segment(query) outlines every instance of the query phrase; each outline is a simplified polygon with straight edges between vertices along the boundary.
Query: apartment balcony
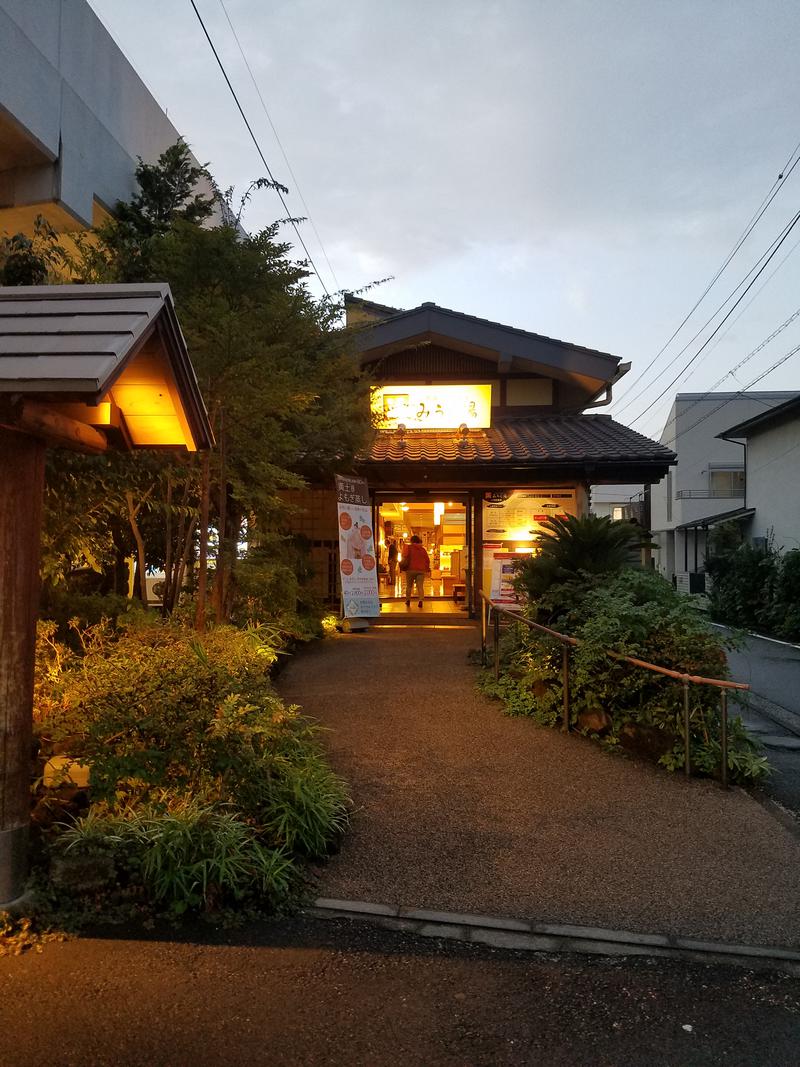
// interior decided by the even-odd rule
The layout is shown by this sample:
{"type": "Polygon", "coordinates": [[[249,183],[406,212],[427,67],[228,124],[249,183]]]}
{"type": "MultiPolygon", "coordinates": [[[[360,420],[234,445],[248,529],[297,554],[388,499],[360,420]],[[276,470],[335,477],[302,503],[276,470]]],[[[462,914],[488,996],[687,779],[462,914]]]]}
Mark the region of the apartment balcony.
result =
{"type": "Polygon", "coordinates": [[[745,495],[745,486],[726,489],[702,489],[678,490],[675,495],[677,499],[744,499],[745,495]]]}

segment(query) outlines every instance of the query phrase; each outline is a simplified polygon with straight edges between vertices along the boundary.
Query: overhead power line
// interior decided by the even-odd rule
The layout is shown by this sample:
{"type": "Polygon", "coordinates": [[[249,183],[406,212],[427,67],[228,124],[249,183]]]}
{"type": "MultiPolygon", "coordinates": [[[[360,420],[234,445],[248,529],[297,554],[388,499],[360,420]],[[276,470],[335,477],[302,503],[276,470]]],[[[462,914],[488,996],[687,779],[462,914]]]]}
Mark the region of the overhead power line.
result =
{"type": "Polygon", "coordinates": [[[218,0],[222,9],[260,102],[263,110],[282,155],[285,163],[314,234],[317,240],[328,267],[336,288],[341,289],[338,280],[319,233],[307,205],[294,172],[265,102],[257,81],[223,0],[218,0]]]}
{"type": "MultiPolygon", "coordinates": [[[[698,398],[681,410],[683,415],[697,406],[714,394],[714,392],[727,378],[732,376],[767,346],[787,328],[800,317],[800,308],[798,308],[778,327],[767,337],[763,340],[740,361],[698,398]]],[[[669,445],[676,443],[677,439],[686,431],[680,431],[665,443],[669,445]]],[[[691,429],[700,423],[696,422],[686,429],[691,429]]],[[[741,395],[741,390],[733,395],[737,397],[741,395]]],[[[720,407],[727,403],[727,398],[720,407]]]]}
{"type": "Polygon", "coordinates": [[[746,395],[749,390],[800,351],[800,343],[791,349],[753,379],[742,389],[727,398],[710,411],[706,413],[688,427],[681,431],[681,435],[695,428],[733,401],[746,395]]]}
{"type": "MultiPolygon", "coordinates": [[[[754,265],[750,268],[733,289],[716,308],[695,333],[658,373],[633,396],[628,398],[615,412],[616,418],[646,395],[651,386],[668,371],[705,331],[744,285],[751,279],[747,287],[736,302],[707,339],[704,346],[716,335],[735,309],[785,239],[793,224],[792,219],[764,251],[754,265]],[[758,271],[752,279],[751,276],[758,271]]],[[[774,276],[774,271],[765,284],[774,276]]]]}
{"type": "Polygon", "coordinates": [[[624,399],[646,375],[680,332],[711,290],[765,213],[800,161],[800,142],[798,142],[766,195],[729,253],[695,303],[677,327],[644,369],[628,386],[627,391],[619,399],[624,399]]]}
{"type": "Polygon", "coordinates": [[[653,401],[649,404],[631,421],[631,426],[645,416],[672,387],[682,375],[700,356],[733,313],[771,261],[800,219],[800,212],[798,212],[786,227],[765,260],[726,314],[697,351],[653,401]]]}
{"type": "Polygon", "coordinates": [[[286,213],[286,219],[292,225],[299,242],[305,253],[307,262],[317,277],[326,295],[330,297],[330,293],[321,276],[305,243],[295,220],[292,216],[278,183],[274,177],[264,154],[249,122],[211,37],[194,0],[189,0],[199,22],[242,118],[275,190],[286,213]]]}

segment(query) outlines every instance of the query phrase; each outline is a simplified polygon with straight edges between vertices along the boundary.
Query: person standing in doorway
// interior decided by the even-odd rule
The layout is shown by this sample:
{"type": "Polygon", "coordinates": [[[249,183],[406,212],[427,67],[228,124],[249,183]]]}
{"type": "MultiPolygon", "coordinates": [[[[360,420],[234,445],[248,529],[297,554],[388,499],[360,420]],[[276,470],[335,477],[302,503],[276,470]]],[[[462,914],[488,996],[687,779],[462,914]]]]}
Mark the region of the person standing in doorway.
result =
{"type": "Polygon", "coordinates": [[[396,541],[393,538],[389,540],[387,557],[389,581],[390,588],[393,592],[395,586],[398,557],[398,550],[396,541]]]}
{"type": "Polygon", "coordinates": [[[431,570],[429,557],[418,535],[413,535],[404,550],[401,563],[401,568],[405,573],[405,599],[406,607],[410,607],[411,598],[415,585],[417,590],[419,608],[423,608],[424,582],[426,576],[431,570]]]}

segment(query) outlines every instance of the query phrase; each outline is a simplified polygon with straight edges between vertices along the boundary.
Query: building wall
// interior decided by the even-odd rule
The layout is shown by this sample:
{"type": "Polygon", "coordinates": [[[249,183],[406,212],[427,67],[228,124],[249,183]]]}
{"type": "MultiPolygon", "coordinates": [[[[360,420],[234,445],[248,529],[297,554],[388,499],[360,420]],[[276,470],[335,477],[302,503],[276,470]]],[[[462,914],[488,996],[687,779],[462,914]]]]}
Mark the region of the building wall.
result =
{"type": "MultiPolygon", "coordinates": [[[[660,441],[677,452],[678,464],[651,491],[651,520],[654,539],[660,546],[654,554],[657,569],[667,577],[684,570],[688,558],[688,570],[694,570],[694,535],[690,534],[687,541],[684,533],[674,528],[684,523],[720,514],[745,506],[745,491],[733,496],[714,497],[711,488],[711,471],[726,469],[744,469],[744,449],[738,443],[720,440],[715,436],[733,425],[786,401],[796,394],[790,392],[755,392],[749,393],[678,394],[668,417],[660,441]]],[[[701,534],[698,543],[698,569],[702,570],[704,562],[704,542],[701,534]]]]}
{"type": "Polygon", "coordinates": [[[754,537],[772,537],[777,550],[800,549],[800,498],[798,471],[800,460],[800,417],[793,421],[766,429],[749,438],[747,445],[747,506],[756,508],[748,533],[754,537]]]}
{"type": "Polygon", "coordinates": [[[44,213],[59,231],[89,227],[120,200],[128,199],[135,190],[136,156],[151,162],[180,136],[85,0],[0,0],[0,231],[29,232],[36,213],[44,213]]]}
{"type": "Polygon", "coordinates": [[[284,490],[280,495],[289,508],[288,526],[292,534],[299,536],[307,544],[311,566],[314,574],[312,586],[317,595],[324,601],[334,600],[339,594],[338,550],[339,540],[337,514],[336,491],[327,489],[284,490]]]}

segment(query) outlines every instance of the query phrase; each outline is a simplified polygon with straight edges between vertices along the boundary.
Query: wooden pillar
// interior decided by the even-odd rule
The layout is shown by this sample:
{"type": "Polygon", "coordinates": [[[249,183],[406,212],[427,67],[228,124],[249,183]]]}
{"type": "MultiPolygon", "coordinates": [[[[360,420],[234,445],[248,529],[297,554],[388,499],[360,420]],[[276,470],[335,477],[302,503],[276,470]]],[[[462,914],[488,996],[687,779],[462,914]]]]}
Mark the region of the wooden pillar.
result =
{"type": "Polygon", "coordinates": [[[30,812],[30,799],[33,685],[39,588],[40,535],[44,482],[45,445],[39,438],[0,427],[0,486],[2,490],[0,505],[0,905],[21,895],[27,871],[27,843],[30,812]]]}
{"type": "Polygon", "coordinates": [[[473,528],[472,559],[470,564],[473,568],[472,580],[473,586],[473,615],[484,609],[480,596],[483,580],[483,490],[474,490],[473,495],[473,507],[474,511],[473,528]]]}

